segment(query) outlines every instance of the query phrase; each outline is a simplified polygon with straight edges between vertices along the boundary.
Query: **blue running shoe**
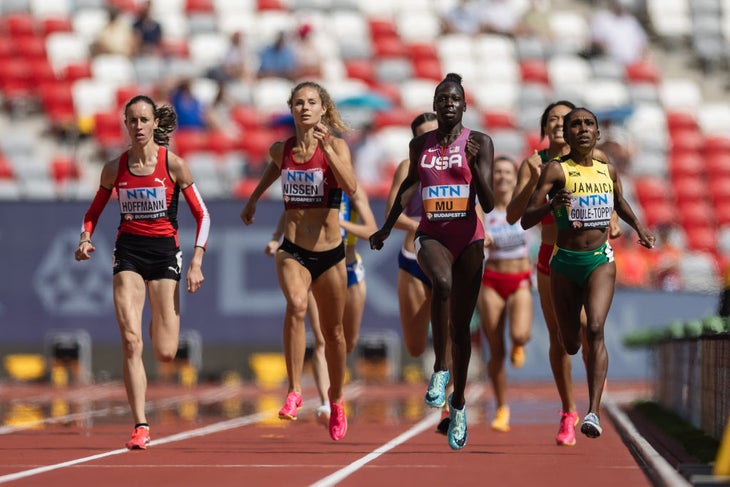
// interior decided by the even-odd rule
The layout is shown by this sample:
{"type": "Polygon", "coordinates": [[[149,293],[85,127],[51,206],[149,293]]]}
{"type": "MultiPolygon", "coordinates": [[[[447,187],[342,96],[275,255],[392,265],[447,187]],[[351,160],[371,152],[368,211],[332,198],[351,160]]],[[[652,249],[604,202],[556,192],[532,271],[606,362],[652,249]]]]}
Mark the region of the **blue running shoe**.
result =
{"type": "Polygon", "coordinates": [[[598,438],[602,433],[602,429],[600,425],[600,421],[597,415],[593,413],[588,413],[585,417],[581,426],[581,433],[590,438],[598,438]]]}
{"type": "Polygon", "coordinates": [[[467,431],[467,425],[466,410],[465,406],[461,409],[457,409],[452,406],[452,395],[449,396],[448,403],[450,415],[450,420],[447,435],[449,445],[452,449],[457,450],[464,448],[466,445],[468,436],[467,431]]]}
{"type": "Polygon", "coordinates": [[[429,406],[436,408],[442,408],[446,403],[446,386],[450,378],[450,374],[448,370],[444,371],[438,371],[433,373],[431,377],[425,398],[425,403],[429,406]]]}

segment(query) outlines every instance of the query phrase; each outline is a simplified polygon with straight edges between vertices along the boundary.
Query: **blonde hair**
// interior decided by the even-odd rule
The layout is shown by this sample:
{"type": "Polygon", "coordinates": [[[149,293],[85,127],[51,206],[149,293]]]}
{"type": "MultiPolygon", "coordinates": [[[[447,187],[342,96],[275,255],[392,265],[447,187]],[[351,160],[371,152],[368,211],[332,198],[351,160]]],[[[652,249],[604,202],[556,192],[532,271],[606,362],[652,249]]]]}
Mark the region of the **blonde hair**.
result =
{"type": "Polygon", "coordinates": [[[304,81],[297,84],[292,90],[287,103],[291,110],[294,96],[297,92],[304,88],[311,88],[317,91],[323,106],[326,110],[322,118],[322,123],[333,129],[339,133],[344,133],[351,130],[342,120],[338,110],[334,102],[326,89],[317,83],[312,81],[304,81]]]}

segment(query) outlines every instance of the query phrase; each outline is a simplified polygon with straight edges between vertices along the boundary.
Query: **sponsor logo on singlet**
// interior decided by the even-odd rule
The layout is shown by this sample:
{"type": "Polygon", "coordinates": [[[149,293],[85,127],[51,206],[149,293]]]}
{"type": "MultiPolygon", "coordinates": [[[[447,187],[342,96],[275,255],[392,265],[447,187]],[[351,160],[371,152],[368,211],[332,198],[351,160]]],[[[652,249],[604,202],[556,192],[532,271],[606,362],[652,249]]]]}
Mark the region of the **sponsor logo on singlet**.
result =
{"type": "Polygon", "coordinates": [[[155,187],[125,188],[119,190],[119,200],[120,208],[125,220],[136,220],[164,218],[167,214],[167,207],[166,190],[164,186],[159,186],[155,187]]]}
{"type": "Polygon", "coordinates": [[[422,195],[423,205],[426,217],[430,221],[436,221],[457,219],[466,217],[469,203],[469,185],[463,184],[455,184],[451,185],[440,185],[426,186],[422,188],[422,195]]]}
{"type": "Polygon", "coordinates": [[[324,202],[325,183],[323,170],[319,168],[303,170],[284,169],[281,173],[282,194],[285,201],[291,204],[315,204],[324,202]]]}

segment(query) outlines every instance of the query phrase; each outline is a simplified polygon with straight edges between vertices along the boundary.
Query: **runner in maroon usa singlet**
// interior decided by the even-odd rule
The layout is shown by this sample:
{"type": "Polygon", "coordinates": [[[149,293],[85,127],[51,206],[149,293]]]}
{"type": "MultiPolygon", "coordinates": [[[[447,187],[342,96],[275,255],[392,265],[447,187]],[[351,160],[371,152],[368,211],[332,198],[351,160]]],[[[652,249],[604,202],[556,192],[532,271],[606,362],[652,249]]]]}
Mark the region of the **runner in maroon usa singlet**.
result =
{"type": "Polygon", "coordinates": [[[380,250],[400,214],[414,196],[415,191],[420,191],[423,203],[423,214],[416,232],[416,251],[418,262],[431,283],[431,316],[435,357],[434,368],[425,397],[426,405],[440,407],[448,403],[450,416],[447,438],[451,449],[461,449],[467,444],[467,427],[464,395],[471,352],[470,325],[481,283],[484,229],[476,211],[477,197],[485,213],[491,211],[495,203],[490,184],[494,148],[491,138],[483,133],[469,130],[461,124],[466,107],[465,93],[459,74],[449,73],[436,87],[433,103],[438,123],[437,129],[412,139],[409,146],[410,162],[408,174],[402,182],[383,226],[370,237],[371,248],[380,250]],[[452,337],[453,393],[446,399],[446,387],[450,378],[446,353],[447,334],[452,337]]]}
{"type": "Polygon", "coordinates": [[[142,319],[145,297],[148,292],[151,312],[150,335],[155,356],[159,362],[171,362],[177,353],[180,324],[179,305],[179,282],[182,272],[182,257],[178,237],[177,209],[181,190],[196,221],[196,233],[193,252],[186,278],[188,292],[196,292],[203,283],[202,262],[209,232],[210,218],[207,209],[184,160],[166,148],[177,123],[176,114],[170,105],[157,106],[151,98],[139,94],[125,105],[125,124],[132,146],[117,159],[108,162],[102,170],[99,189],[84,217],[79,245],[75,252],[76,261],[89,260],[95,249],[91,242],[99,218],[113,191],[117,191],[120,210],[120,219],[113,257],[113,290],[115,310],[121,335],[123,352],[123,374],[127,396],[135,424],[132,437],[125,446],[130,449],[145,449],[150,441],[150,431],[145,412],[146,374],[142,358],[142,319]]]}

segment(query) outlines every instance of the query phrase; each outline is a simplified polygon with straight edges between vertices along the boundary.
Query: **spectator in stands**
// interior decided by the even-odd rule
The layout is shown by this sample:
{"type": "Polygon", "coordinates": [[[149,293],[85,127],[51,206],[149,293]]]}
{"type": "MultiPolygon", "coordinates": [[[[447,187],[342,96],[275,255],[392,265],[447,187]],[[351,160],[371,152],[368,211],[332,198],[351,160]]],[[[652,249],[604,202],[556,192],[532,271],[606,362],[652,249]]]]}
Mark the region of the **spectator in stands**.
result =
{"type": "Polygon", "coordinates": [[[195,95],[192,91],[190,78],[184,78],[179,83],[170,93],[170,100],[177,114],[178,120],[178,128],[183,129],[203,130],[208,127],[209,121],[206,108],[200,100],[195,95]]]}
{"type": "Polygon", "coordinates": [[[314,40],[313,27],[309,24],[304,23],[298,29],[294,47],[296,55],[297,69],[296,77],[299,79],[305,79],[320,78],[322,74],[323,56],[314,40]]]}
{"type": "Polygon", "coordinates": [[[632,64],[646,58],[648,54],[648,38],[644,29],[638,20],[629,10],[630,0],[609,0],[609,8],[601,10],[595,13],[591,20],[590,25],[591,46],[588,55],[593,56],[605,55],[624,65],[632,64]]]}
{"type": "Polygon", "coordinates": [[[389,155],[373,124],[367,122],[360,131],[360,136],[355,140],[351,142],[354,166],[357,174],[358,181],[365,186],[374,186],[380,184],[386,172],[385,167],[389,160],[389,155]]]}
{"type": "Polygon", "coordinates": [[[516,30],[517,37],[528,37],[540,39],[547,43],[552,39],[552,34],[549,23],[549,16],[550,12],[549,5],[549,1],[543,0],[530,0],[529,7],[523,12],[516,30]]]}
{"type": "Polygon", "coordinates": [[[255,77],[256,68],[255,64],[256,62],[255,58],[245,45],[243,36],[241,32],[233,32],[229,39],[230,43],[220,65],[213,68],[208,74],[208,76],[221,82],[239,81],[248,82],[252,81],[255,77]]]}
{"type": "Polygon", "coordinates": [[[136,46],[136,50],[137,54],[160,54],[162,50],[163,33],[161,24],[151,16],[151,1],[146,1],[143,4],[133,25],[137,37],[136,46]]]}
{"type": "Polygon", "coordinates": [[[242,135],[241,131],[238,124],[233,118],[232,114],[233,110],[236,106],[236,102],[229,96],[226,83],[218,82],[218,91],[208,110],[206,119],[208,127],[213,130],[223,132],[232,137],[236,138],[242,135]]]}
{"type": "Polygon", "coordinates": [[[523,12],[520,1],[512,0],[486,0],[481,7],[482,11],[483,31],[490,33],[512,36],[516,35],[522,18],[523,12]]]}
{"type": "Polygon", "coordinates": [[[128,18],[116,7],[108,7],[109,21],[98,33],[91,47],[92,55],[107,54],[116,54],[131,57],[135,52],[135,32],[128,18]]]}
{"type": "Polygon", "coordinates": [[[672,242],[672,225],[668,223],[662,223],[657,226],[657,246],[655,251],[652,255],[651,276],[653,285],[657,288],[666,291],[675,291],[680,290],[682,285],[679,267],[682,256],[682,250],[672,242]]]}
{"type": "Polygon", "coordinates": [[[604,328],[613,297],[616,278],[616,265],[608,238],[610,220],[613,210],[637,232],[639,245],[653,249],[655,239],[638,219],[624,197],[618,172],[611,164],[599,162],[594,156],[595,145],[600,135],[597,117],[588,109],[578,107],[566,114],[563,121],[563,137],[571,149],[566,156],[552,160],[540,174],[536,188],[521,219],[524,228],[530,228],[552,213],[557,229],[556,245],[550,260],[550,280],[553,302],[563,345],[568,354],[574,355],[581,349],[581,337],[584,333],[587,344],[586,368],[589,396],[588,412],[581,426],[581,432],[589,438],[598,438],[602,432],[599,419],[601,398],[608,368],[608,356],[604,339],[604,328]],[[583,330],[581,323],[581,308],[585,308],[588,326],[583,330]]]}
{"type": "Polygon", "coordinates": [[[282,31],[277,35],[275,42],[264,47],[260,54],[259,59],[258,78],[273,77],[278,77],[293,80],[296,78],[297,74],[298,65],[295,51],[289,43],[286,32],[282,31]]]}
{"type": "Polygon", "coordinates": [[[482,16],[482,11],[478,4],[475,0],[460,0],[452,7],[445,12],[442,17],[442,28],[443,32],[449,34],[454,33],[458,33],[470,35],[475,35],[481,32],[483,25],[481,20],[482,16]]]}

